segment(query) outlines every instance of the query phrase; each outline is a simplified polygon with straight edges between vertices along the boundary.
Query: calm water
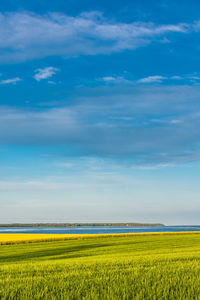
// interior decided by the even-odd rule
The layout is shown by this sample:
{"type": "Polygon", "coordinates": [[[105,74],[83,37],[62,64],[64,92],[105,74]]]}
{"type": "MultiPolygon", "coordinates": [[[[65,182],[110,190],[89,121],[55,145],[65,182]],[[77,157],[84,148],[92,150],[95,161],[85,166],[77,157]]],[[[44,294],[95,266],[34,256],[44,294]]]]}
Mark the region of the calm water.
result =
{"type": "Polygon", "coordinates": [[[138,227],[84,227],[72,228],[54,227],[50,227],[28,228],[24,227],[12,228],[7,227],[5,228],[0,228],[0,233],[34,233],[55,234],[95,234],[116,233],[132,233],[159,232],[169,232],[190,231],[200,231],[200,225],[196,226],[160,226],[156,227],[152,226],[144,227],[146,226],[138,227]]]}

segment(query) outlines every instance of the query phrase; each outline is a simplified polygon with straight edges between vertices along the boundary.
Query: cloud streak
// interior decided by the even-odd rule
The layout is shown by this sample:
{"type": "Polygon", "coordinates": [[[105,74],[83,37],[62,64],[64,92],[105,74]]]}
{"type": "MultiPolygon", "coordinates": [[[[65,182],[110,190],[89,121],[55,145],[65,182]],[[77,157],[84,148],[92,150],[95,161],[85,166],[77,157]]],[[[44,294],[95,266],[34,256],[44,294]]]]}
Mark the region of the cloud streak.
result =
{"type": "Polygon", "coordinates": [[[157,86],[125,87],[124,90],[108,86],[89,90],[80,89],[74,100],[74,104],[70,106],[32,111],[27,110],[1,107],[0,112],[0,139],[2,144],[29,145],[58,145],[66,147],[71,154],[86,155],[127,159],[132,160],[132,164],[150,165],[149,164],[157,165],[196,160],[200,160],[200,107],[199,102],[200,86],[167,86],[161,87],[157,86]]]}
{"type": "Polygon", "coordinates": [[[36,81],[39,81],[50,78],[59,71],[59,69],[51,66],[52,67],[47,67],[42,69],[40,68],[36,70],[35,71],[36,75],[35,73],[34,78],[36,81]]]}
{"type": "Polygon", "coordinates": [[[168,78],[163,76],[157,75],[153,75],[155,76],[149,76],[138,80],[138,82],[143,83],[152,83],[156,82],[159,83],[168,78]]]}
{"type": "Polygon", "coordinates": [[[23,79],[20,79],[22,78],[16,77],[14,78],[13,78],[2,80],[0,82],[1,85],[15,84],[23,79]]]}
{"type": "Polygon", "coordinates": [[[160,75],[152,75],[135,80],[129,78],[129,79],[124,76],[119,76],[115,75],[109,76],[105,76],[101,78],[97,78],[96,81],[103,82],[107,84],[118,85],[135,85],[139,83],[140,84],[148,84],[157,83],[155,84],[170,82],[178,82],[182,84],[184,83],[182,82],[193,84],[199,83],[200,77],[198,74],[182,74],[181,76],[179,75],[166,76],[160,75]]]}
{"type": "Polygon", "coordinates": [[[28,12],[10,12],[8,13],[0,14],[0,62],[24,61],[36,58],[41,58],[49,56],[57,56],[72,57],[82,55],[87,55],[108,54],[125,50],[132,50],[150,43],[150,42],[168,34],[183,34],[189,31],[191,26],[185,23],[164,25],[147,22],[143,22],[123,23],[107,19],[103,17],[102,13],[98,12],[83,13],[76,16],[71,16],[59,13],[51,13],[44,15],[35,14],[28,12]]]}

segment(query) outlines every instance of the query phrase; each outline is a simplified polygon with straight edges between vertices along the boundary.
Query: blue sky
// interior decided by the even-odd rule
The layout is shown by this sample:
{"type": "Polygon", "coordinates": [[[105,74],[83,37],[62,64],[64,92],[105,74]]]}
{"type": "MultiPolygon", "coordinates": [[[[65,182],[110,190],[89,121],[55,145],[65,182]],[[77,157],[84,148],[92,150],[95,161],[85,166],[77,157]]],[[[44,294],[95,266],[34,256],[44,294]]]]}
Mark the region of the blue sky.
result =
{"type": "Polygon", "coordinates": [[[48,1],[2,0],[0,18],[0,207],[0,222],[161,222],[167,224],[198,224],[200,211],[199,199],[200,135],[200,17],[199,13],[200,5],[198,1],[163,1],[48,1]]]}

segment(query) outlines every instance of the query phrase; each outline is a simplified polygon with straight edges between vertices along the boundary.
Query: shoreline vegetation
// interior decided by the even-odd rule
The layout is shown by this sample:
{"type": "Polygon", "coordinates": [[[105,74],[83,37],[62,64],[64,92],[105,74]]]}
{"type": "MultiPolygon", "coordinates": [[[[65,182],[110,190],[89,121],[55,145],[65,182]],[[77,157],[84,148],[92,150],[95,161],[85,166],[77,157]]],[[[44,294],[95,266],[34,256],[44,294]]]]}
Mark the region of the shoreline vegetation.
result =
{"type": "Polygon", "coordinates": [[[165,226],[164,224],[160,223],[132,223],[126,222],[128,223],[18,223],[4,224],[0,224],[0,228],[10,227],[14,228],[15,227],[102,227],[107,226],[112,227],[120,227],[128,226],[132,227],[141,226],[165,226]]]}
{"type": "Polygon", "coordinates": [[[13,233],[1,233],[0,236],[0,245],[19,244],[30,243],[45,242],[66,241],[95,239],[120,238],[133,238],[145,236],[154,236],[185,235],[196,235],[200,234],[200,231],[182,231],[180,232],[159,232],[137,233],[132,233],[100,234],[45,234],[39,233],[41,234],[13,233]]]}

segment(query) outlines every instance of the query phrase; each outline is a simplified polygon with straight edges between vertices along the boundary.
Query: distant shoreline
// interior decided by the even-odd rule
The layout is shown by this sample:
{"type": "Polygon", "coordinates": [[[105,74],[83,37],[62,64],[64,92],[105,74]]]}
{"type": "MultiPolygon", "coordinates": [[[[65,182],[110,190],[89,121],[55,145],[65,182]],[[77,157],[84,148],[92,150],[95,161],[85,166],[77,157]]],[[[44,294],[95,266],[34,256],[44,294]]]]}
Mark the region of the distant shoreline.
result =
{"type": "Polygon", "coordinates": [[[18,228],[16,227],[102,227],[107,226],[112,227],[122,227],[126,226],[128,227],[147,226],[165,226],[164,224],[158,223],[26,223],[28,224],[22,223],[13,223],[11,224],[0,224],[0,228],[10,227],[14,228],[14,227],[18,228]]]}

